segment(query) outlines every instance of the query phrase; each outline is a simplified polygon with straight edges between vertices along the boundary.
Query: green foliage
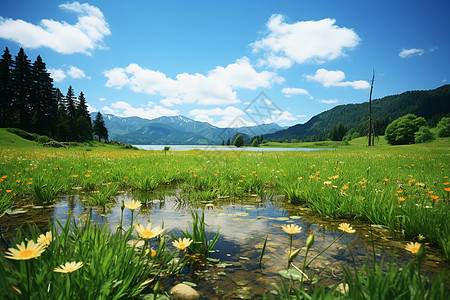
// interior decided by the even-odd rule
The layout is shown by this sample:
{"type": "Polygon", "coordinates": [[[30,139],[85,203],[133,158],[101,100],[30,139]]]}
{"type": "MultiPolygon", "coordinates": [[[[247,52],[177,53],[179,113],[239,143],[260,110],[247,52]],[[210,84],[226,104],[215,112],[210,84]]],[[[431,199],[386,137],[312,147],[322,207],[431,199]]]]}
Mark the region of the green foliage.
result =
{"type": "Polygon", "coordinates": [[[440,137],[450,137],[450,117],[443,117],[439,122],[437,125],[437,130],[439,138],[440,137]]]}
{"type": "Polygon", "coordinates": [[[435,140],[435,136],[434,135],[431,131],[429,127],[425,126],[421,126],[418,131],[414,133],[415,141],[415,143],[420,143],[429,142],[435,140]]]}
{"type": "Polygon", "coordinates": [[[242,134],[238,134],[240,135],[237,135],[233,143],[234,145],[234,146],[238,147],[242,147],[244,144],[244,140],[242,134]]]}
{"type": "Polygon", "coordinates": [[[98,112],[94,121],[93,122],[93,126],[92,130],[93,134],[97,136],[99,142],[102,138],[103,139],[106,141],[108,140],[108,133],[107,129],[105,125],[105,122],[101,113],[99,112],[98,112]]]}
{"type": "Polygon", "coordinates": [[[340,124],[333,127],[329,134],[329,136],[332,141],[342,141],[347,131],[346,127],[344,125],[340,124]]]}
{"type": "MultiPolygon", "coordinates": [[[[106,224],[102,229],[88,220],[78,224],[70,215],[64,226],[60,224],[61,230],[51,229],[53,240],[42,255],[32,261],[32,268],[30,268],[30,289],[28,290],[26,265],[31,261],[15,261],[0,257],[0,294],[6,299],[22,299],[29,293],[31,299],[108,299],[135,298],[151,283],[156,282],[157,276],[168,271],[172,265],[169,259],[174,256],[168,255],[165,245],[157,250],[157,254],[153,257],[128,244],[132,231],[111,233],[106,228],[106,224]],[[83,262],[83,267],[69,274],[58,273],[53,271],[58,266],[70,261],[83,262]],[[21,296],[16,292],[21,291],[21,296]]],[[[33,226],[29,238],[35,241],[41,232],[33,226]]],[[[26,236],[23,231],[19,231],[13,244],[22,242],[26,236]]]]}
{"type": "Polygon", "coordinates": [[[426,126],[427,124],[423,117],[418,117],[413,114],[408,114],[395,120],[388,125],[385,133],[385,137],[389,144],[393,145],[397,145],[414,144],[415,141],[414,136],[415,132],[417,132],[421,126],[426,126]]]}
{"type": "Polygon", "coordinates": [[[191,212],[193,220],[192,227],[191,229],[192,233],[187,230],[182,232],[183,236],[192,240],[193,242],[189,248],[188,248],[192,253],[196,253],[208,256],[209,253],[214,251],[213,248],[219,237],[219,229],[214,237],[212,235],[212,228],[208,235],[206,231],[206,226],[209,226],[205,223],[204,214],[203,210],[202,212],[201,218],[196,211],[192,210],[191,212]]]}

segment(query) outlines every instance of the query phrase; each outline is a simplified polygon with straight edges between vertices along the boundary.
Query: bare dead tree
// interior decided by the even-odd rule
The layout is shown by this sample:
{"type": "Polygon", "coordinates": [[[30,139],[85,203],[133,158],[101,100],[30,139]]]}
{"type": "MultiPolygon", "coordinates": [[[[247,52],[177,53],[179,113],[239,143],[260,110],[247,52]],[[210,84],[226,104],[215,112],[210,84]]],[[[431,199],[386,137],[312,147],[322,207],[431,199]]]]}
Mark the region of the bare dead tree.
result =
{"type": "Polygon", "coordinates": [[[372,118],[372,95],[374,80],[374,75],[375,73],[373,69],[373,75],[371,83],[370,95],[369,100],[369,123],[368,142],[368,146],[374,146],[374,132],[372,118]]]}

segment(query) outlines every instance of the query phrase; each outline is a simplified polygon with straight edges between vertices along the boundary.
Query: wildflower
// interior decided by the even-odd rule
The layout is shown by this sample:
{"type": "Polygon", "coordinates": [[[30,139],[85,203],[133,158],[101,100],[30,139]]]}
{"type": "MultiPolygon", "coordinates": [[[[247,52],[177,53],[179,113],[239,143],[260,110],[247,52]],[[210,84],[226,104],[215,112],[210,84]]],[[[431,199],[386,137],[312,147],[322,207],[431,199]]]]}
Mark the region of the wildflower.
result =
{"type": "Polygon", "coordinates": [[[125,206],[132,211],[133,211],[140,207],[143,204],[138,200],[133,200],[125,202],[125,206]]]}
{"type": "Polygon", "coordinates": [[[153,224],[149,223],[145,228],[142,224],[135,225],[135,229],[139,236],[145,240],[155,237],[161,234],[164,230],[162,229],[158,226],[153,229],[153,231],[152,232],[151,225],[153,224]]]}
{"type": "Polygon", "coordinates": [[[13,191],[11,190],[6,190],[7,193],[11,193],[13,191]]]}
{"type": "Polygon", "coordinates": [[[351,229],[353,228],[349,225],[351,224],[345,223],[341,223],[338,228],[339,229],[345,232],[349,233],[353,233],[357,230],[351,229]]]}
{"type": "Polygon", "coordinates": [[[73,261],[75,262],[67,262],[63,265],[61,265],[58,267],[54,269],[54,272],[66,273],[70,273],[75,271],[79,269],[83,266],[83,262],[77,262],[73,261]]]}
{"type": "Polygon", "coordinates": [[[446,188],[444,188],[445,191],[450,192],[450,187],[446,188]]]}
{"type": "Polygon", "coordinates": [[[174,241],[172,242],[173,246],[174,246],[180,249],[180,250],[184,250],[185,248],[189,247],[192,242],[192,240],[188,238],[184,238],[182,239],[177,240],[179,241],[174,241]]]}
{"type": "Polygon", "coordinates": [[[290,234],[292,235],[296,233],[300,233],[302,228],[297,225],[291,224],[289,225],[283,225],[282,228],[285,232],[290,234]]]}
{"type": "Polygon", "coordinates": [[[49,231],[44,235],[45,234],[41,234],[38,238],[37,242],[42,244],[46,246],[49,246],[53,239],[52,238],[52,233],[53,232],[49,231]]]}
{"type": "Polygon", "coordinates": [[[417,242],[411,242],[407,244],[405,248],[406,250],[411,252],[415,254],[418,252],[421,246],[421,244],[417,242]]]}
{"type": "Polygon", "coordinates": [[[345,185],[341,188],[344,190],[348,189],[348,187],[349,186],[345,185]]]}
{"type": "Polygon", "coordinates": [[[324,183],[323,181],[324,185],[331,185],[332,182],[330,181],[324,181],[324,183]]]}
{"type": "Polygon", "coordinates": [[[72,175],[73,178],[77,178],[79,176],[77,175],[72,175]]]}
{"type": "Polygon", "coordinates": [[[398,197],[399,202],[400,201],[404,201],[406,199],[403,197],[398,197]]]}
{"type": "Polygon", "coordinates": [[[28,260],[30,259],[39,257],[45,250],[44,244],[36,243],[35,242],[31,240],[27,243],[26,247],[24,242],[21,243],[16,245],[17,249],[13,248],[8,249],[9,253],[7,252],[5,257],[16,260],[28,260]]]}
{"type": "Polygon", "coordinates": [[[152,249],[150,249],[151,255],[151,257],[154,257],[156,255],[156,251],[152,249]]]}

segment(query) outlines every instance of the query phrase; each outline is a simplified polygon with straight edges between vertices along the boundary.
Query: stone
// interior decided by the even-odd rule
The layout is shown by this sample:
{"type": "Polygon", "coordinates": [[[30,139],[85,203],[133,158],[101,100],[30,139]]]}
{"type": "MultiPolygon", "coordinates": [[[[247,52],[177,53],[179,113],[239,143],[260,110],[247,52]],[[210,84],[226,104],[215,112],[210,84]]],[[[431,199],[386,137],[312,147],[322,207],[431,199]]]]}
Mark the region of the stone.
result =
{"type": "Polygon", "coordinates": [[[196,300],[200,298],[200,296],[198,292],[194,289],[186,284],[180,283],[171,288],[170,293],[172,297],[172,299],[177,300],[196,300]]]}

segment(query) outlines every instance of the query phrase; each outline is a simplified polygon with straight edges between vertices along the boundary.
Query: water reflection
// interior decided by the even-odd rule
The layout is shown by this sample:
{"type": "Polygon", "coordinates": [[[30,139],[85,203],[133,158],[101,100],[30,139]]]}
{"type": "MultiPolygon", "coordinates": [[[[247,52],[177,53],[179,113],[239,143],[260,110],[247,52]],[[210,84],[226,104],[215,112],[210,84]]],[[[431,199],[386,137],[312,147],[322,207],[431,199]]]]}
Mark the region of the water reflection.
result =
{"type": "MultiPolygon", "coordinates": [[[[165,278],[163,282],[167,290],[176,283],[184,281],[194,282],[205,299],[221,299],[259,297],[273,288],[272,284],[280,280],[279,271],[286,267],[289,243],[289,235],[282,231],[281,226],[289,223],[301,226],[303,231],[294,235],[293,248],[305,248],[305,242],[310,232],[315,233],[315,243],[308,256],[310,259],[331,243],[341,232],[336,229],[342,220],[332,220],[318,217],[304,209],[284,204],[275,197],[271,200],[263,200],[252,197],[241,199],[225,199],[193,205],[178,201],[181,190],[174,189],[156,193],[122,193],[114,204],[103,209],[84,205],[85,194],[64,196],[53,206],[37,208],[23,206],[22,213],[4,215],[0,220],[2,232],[13,233],[19,224],[35,222],[42,231],[47,230],[49,219],[55,223],[57,219],[64,225],[69,214],[73,215],[79,222],[89,217],[98,224],[108,226],[110,230],[116,230],[120,220],[120,203],[129,199],[138,199],[143,202],[134,222],[146,225],[149,221],[156,225],[163,225],[167,232],[180,236],[180,230],[187,230],[192,222],[191,209],[204,210],[206,220],[213,237],[219,229],[220,237],[215,247],[218,251],[211,254],[211,258],[220,260],[220,264],[212,264],[207,261],[199,262],[186,268],[183,274],[174,278],[165,278]],[[257,264],[266,235],[269,237],[262,265],[257,264]]],[[[318,278],[320,284],[330,285],[342,278],[342,265],[352,266],[351,249],[357,266],[361,266],[368,257],[373,257],[372,247],[376,249],[376,260],[388,259],[397,251],[400,265],[413,258],[403,249],[406,243],[386,230],[375,228],[372,235],[369,231],[369,226],[352,222],[352,226],[357,230],[355,234],[345,234],[309,267],[308,276],[318,278]]],[[[427,270],[436,272],[447,267],[440,259],[438,253],[427,249],[429,265],[427,270]]],[[[123,226],[126,230],[130,227],[131,211],[124,209],[123,226]]],[[[302,265],[304,251],[302,251],[294,263],[298,266],[302,265]]]]}

